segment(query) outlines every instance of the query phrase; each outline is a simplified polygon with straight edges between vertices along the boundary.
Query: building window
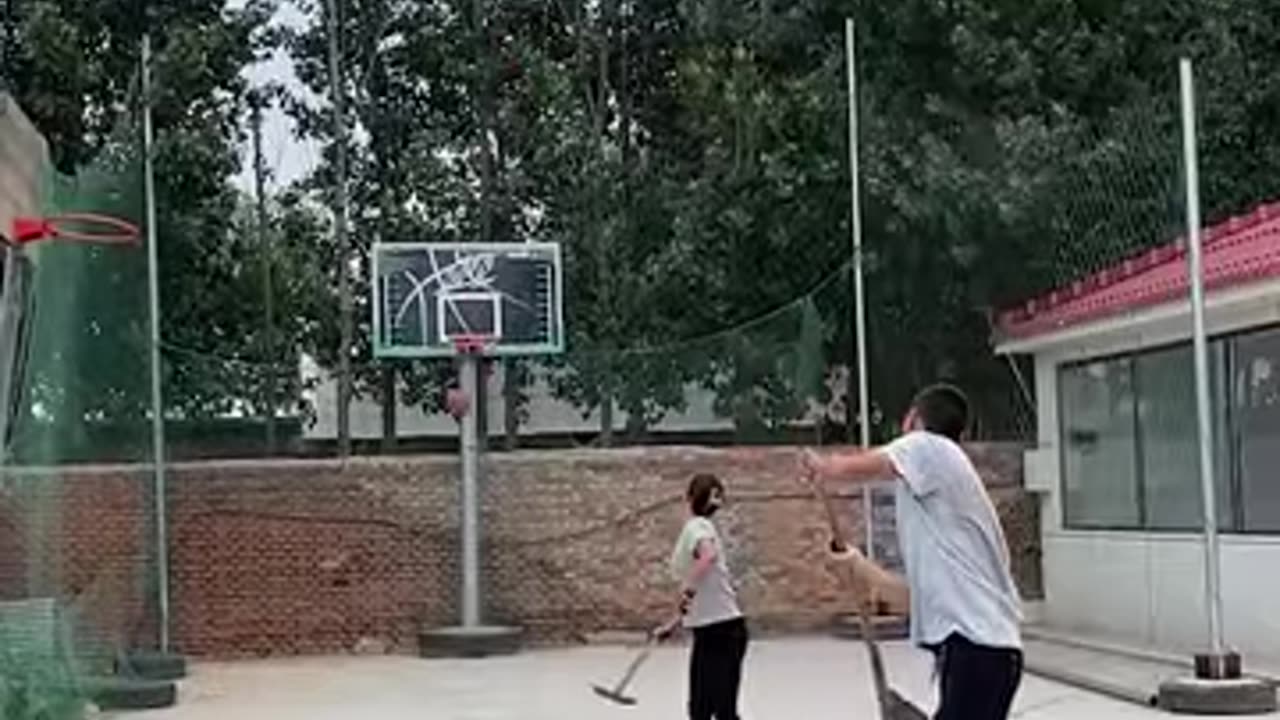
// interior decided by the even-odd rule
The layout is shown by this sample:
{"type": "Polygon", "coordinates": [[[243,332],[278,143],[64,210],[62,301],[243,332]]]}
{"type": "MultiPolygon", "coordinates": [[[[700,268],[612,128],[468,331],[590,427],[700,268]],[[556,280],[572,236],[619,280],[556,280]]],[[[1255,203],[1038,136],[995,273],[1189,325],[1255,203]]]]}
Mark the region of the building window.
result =
{"type": "MultiPolygon", "coordinates": [[[[1138,354],[1134,359],[1134,367],[1137,404],[1138,463],[1143,511],[1143,529],[1193,531],[1201,527],[1203,510],[1193,352],[1190,344],[1138,354]]],[[[1215,438],[1217,505],[1219,524],[1225,529],[1232,528],[1234,515],[1231,500],[1228,454],[1221,450],[1226,433],[1222,387],[1224,343],[1215,342],[1210,345],[1212,419],[1215,438]]]]}
{"type": "MultiPolygon", "coordinates": [[[[1069,528],[1171,531],[1197,531],[1201,526],[1202,501],[1193,357],[1190,343],[1064,367],[1060,374],[1064,525],[1069,528]]],[[[1280,327],[1213,340],[1209,347],[1211,395],[1219,528],[1227,532],[1280,533],[1280,424],[1280,327]]]]}
{"type": "Polygon", "coordinates": [[[1138,484],[1134,405],[1133,362],[1126,357],[1063,368],[1060,386],[1064,456],[1064,512],[1066,526],[1080,528],[1132,528],[1140,526],[1141,508],[1138,484]]]}
{"type": "Polygon", "coordinates": [[[1280,329],[1271,329],[1236,337],[1233,342],[1232,365],[1233,444],[1238,462],[1240,505],[1239,519],[1245,532],[1280,533],[1280,329]]]}

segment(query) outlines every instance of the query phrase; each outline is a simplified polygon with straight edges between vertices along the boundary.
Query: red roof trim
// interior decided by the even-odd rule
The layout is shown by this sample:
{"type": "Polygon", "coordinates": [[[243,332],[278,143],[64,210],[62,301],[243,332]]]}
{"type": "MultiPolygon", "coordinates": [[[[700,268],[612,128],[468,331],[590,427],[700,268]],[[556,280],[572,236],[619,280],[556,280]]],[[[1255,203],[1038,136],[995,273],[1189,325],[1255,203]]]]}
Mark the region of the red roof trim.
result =
{"type": "MultiPolygon", "coordinates": [[[[1128,258],[1118,264],[1036,298],[999,315],[997,324],[1004,339],[1023,339],[1161,304],[1184,296],[1189,289],[1184,259],[1186,251],[1185,237],[1173,242],[1128,258]]],[[[1206,290],[1216,290],[1280,276],[1280,202],[1261,205],[1246,215],[1236,216],[1205,230],[1203,237],[1204,249],[1205,284],[1206,290]]]]}

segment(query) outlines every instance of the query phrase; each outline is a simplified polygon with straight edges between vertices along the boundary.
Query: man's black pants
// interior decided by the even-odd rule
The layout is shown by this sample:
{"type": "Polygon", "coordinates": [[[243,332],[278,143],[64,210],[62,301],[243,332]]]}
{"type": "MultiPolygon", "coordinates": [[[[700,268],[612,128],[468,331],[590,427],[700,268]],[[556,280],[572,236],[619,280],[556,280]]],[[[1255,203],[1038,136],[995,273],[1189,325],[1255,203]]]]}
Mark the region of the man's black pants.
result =
{"type": "Polygon", "coordinates": [[[690,668],[688,713],[691,720],[739,720],[737,705],[743,664],[748,644],[748,632],[744,619],[735,619],[694,628],[690,668]]]}
{"type": "Polygon", "coordinates": [[[1021,679],[1023,667],[1023,656],[1020,650],[978,645],[957,634],[952,634],[942,644],[931,647],[937,657],[940,682],[940,701],[935,720],[1006,720],[1021,679]]]}

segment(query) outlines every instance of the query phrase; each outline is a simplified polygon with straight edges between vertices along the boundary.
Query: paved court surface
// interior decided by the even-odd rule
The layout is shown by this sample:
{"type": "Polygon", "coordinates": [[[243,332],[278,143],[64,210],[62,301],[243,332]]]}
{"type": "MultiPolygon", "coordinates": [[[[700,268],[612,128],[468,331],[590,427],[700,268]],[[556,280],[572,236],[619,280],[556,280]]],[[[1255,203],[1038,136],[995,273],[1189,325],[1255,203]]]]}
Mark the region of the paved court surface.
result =
{"type": "MultiPolygon", "coordinates": [[[[481,660],[423,660],[403,657],[325,658],[198,665],[183,686],[180,704],[172,709],[121,716],[143,720],[470,720],[516,719],[521,720],[677,720],[683,717],[685,648],[670,647],[657,650],[637,677],[634,688],[640,704],[630,708],[610,706],[588,690],[590,681],[611,682],[623,669],[633,652],[623,647],[600,647],[531,651],[513,657],[481,660]]],[[[848,720],[877,718],[863,647],[859,643],[821,638],[764,639],[753,644],[746,662],[743,720],[848,720]]],[[[1030,677],[1023,681],[1014,716],[1028,720],[1112,720],[1169,717],[1157,712],[1030,677]]],[[[909,697],[931,708],[929,657],[901,645],[885,648],[892,681],[909,697]]]]}

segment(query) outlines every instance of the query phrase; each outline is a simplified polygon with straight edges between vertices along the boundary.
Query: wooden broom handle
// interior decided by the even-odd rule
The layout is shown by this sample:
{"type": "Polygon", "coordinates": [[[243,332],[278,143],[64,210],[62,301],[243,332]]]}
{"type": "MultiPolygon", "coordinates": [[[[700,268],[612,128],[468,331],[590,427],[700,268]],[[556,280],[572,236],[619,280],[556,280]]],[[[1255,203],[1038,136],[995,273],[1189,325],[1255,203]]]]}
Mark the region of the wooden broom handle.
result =
{"type": "MultiPolygon", "coordinates": [[[[877,565],[849,545],[841,520],[821,480],[811,477],[809,482],[825,513],[832,536],[830,543],[832,551],[841,552],[852,550],[860,556],[853,560],[853,574],[861,583],[871,587],[891,612],[906,615],[909,611],[909,590],[903,579],[877,565]]],[[[863,492],[869,492],[871,488],[864,488],[863,492]]]]}

